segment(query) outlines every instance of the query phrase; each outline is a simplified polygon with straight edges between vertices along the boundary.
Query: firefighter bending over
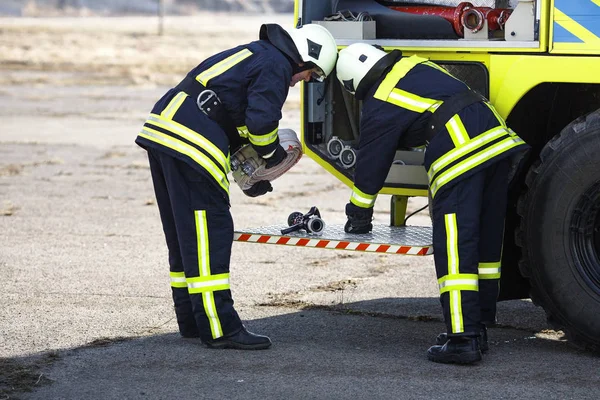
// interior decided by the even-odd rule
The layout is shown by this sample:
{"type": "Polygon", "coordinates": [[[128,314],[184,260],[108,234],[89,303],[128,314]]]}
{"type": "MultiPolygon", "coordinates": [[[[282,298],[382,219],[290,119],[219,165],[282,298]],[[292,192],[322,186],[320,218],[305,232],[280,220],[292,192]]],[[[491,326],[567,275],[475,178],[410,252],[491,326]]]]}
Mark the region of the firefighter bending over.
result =
{"type": "MultiPolygon", "coordinates": [[[[270,338],[247,331],[235,310],[229,284],[229,264],[234,233],[229,200],[229,188],[230,156],[243,144],[250,143],[257,153],[266,160],[266,168],[271,168],[281,163],[288,154],[279,144],[278,127],[282,109],[290,87],[303,80],[324,79],[334,68],[337,55],[336,42],[326,29],[318,25],[306,25],[301,28],[286,30],[275,24],[265,24],[260,28],[259,40],[227,50],[208,58],[189,72],[177,86],[171,89],[156,103],[135,142],[147,150],[155,193],[168,249],[172,294],[180,334],[185,338],[198,337],[210,348],[265,349],[271,345],[270,338]]],[[[273,191],[270,181],[262,180],[243,192],[252,198],[273,191]]]]}
{"type": "Polygon", "coordinates": [[[363,102],[358,153],[352,193],[346,208],[347,222],[344,230],[349,233],[366,233],[372,230],[373,205],[391,167],[397,148],[413,148],[427,145],[424,162],[427,171],[432,209],[434,258],[440,293],[440,299],[447,332],[439,335],[427,354],[428,360],[444,363],[473,363],[481,360],[481,353],[488,350],[486,325],[495,324],[505,214],[506,210],[510,156],[517,154],[529,147],[506,124],[490,103],[440,66],[418,56],[404,57],[398,49],[388,53],[368,44],[355,43],[340,51],[337,63],[337,76],[346,89],[363,102]]]}

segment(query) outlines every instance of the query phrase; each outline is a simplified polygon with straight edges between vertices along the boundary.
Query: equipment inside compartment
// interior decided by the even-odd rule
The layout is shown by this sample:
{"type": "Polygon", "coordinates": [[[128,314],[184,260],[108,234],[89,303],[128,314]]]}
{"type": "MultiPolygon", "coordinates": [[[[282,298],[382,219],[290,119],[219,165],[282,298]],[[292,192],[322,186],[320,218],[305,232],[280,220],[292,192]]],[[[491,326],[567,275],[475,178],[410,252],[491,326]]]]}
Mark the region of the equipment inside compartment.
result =
{"type": "Polygon", "coordinates": [[[320,18],[314,18],[332,31],[334,37],[351,39],[450,40],[535,40],[535,0],[474,0],[470,1],[442,0],[387,1],[381,0],[338,0],[332,2],[331,8],[320,18]],[[339,24],[343,22],[354,22],[354,26],[347,24],[339,24]]]}

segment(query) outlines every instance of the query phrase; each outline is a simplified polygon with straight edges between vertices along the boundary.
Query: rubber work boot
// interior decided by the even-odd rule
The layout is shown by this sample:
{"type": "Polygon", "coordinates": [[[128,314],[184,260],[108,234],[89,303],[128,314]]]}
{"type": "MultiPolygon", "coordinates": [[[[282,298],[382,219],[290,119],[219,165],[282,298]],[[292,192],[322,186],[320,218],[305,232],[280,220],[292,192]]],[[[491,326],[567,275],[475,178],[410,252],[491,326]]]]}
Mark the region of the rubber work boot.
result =
{"type": "Polygon", "coordinates": [[[437,345],[433,346],[428,349],[427,356],[430,361],[442,363],[471,364],[480,361],[482,357],[478,341],[476,337],[452,337],[443,345],[437,345]]]}
{"type": "Polygon", "coordinates": [[[216,339],[206,340],[204,342],[207,347],[215,349],[226,349],[251,350],[255,350],[266,349],[270,347],[272,343],[267,336],[259,335],[249,332],[243,325],[242,328],[234,333],[229,335],[220,337],[216,339]]]}
{"type": "MultiPolygon", "coordinates": [[[[481,329],[480,334],[481,336],[478,338],[479,342],[480,350],[483,354],[484,353],[488,352],[489,349],[488,340],[487,328],[484,324],[481,329]]],[[[446,343],[448,339],[447,334],[445,333],[440,333],[436,338],[436,345],[442,345],[446,343]]]]}

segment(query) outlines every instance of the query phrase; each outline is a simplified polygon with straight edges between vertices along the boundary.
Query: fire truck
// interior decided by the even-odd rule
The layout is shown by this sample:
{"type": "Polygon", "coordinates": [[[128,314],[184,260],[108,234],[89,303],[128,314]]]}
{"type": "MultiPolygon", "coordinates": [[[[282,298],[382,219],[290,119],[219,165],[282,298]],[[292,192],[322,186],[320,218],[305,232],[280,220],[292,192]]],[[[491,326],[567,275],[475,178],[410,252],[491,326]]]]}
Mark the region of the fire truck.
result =
{"type": "MultiPolygon", "coordinates": [[[[600,350],[600,0],[473,0],[469,2],[442,0],[383,1],[377,0],[296,0],[294,18],[295,26],[311,23],[323,24],[333,35],[340,49],[357,41],[380,46],[387,51],[398,49],[406,56],[417,55],[435,62],[488,98],[510,127],[532,147],[511,183],[503,251],[500,300],[531,298],[536,305],[543,307],[552,326],[563,331],[572,344],[593,351],[600,350]]],[[[375,226],[372,234],[360,235],[345,234],[342,226],[327,227],[317,236],[306,230],[251,229],[235,233],[235,239],[239,241],[401,254],[432,255],[431,228],[405,224],[408,199],[428,195],[427,175],[422,165],[424,152],[398,148],[381,194],[391,195],[390,226],[375,226]]],[[[301,139],[303,153],[340,181],[351,187],[358,142],[361,104],[345,91],[333,74],[326,81],[304,83],[301,89],[301,139]]]]}

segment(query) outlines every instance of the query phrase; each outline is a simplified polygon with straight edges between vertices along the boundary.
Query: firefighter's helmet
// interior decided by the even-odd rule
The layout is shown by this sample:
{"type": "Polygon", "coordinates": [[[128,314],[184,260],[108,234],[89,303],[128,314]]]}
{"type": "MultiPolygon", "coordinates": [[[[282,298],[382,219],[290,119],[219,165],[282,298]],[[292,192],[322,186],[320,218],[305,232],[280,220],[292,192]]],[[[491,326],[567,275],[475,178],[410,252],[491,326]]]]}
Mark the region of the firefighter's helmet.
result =
{"type": "Polygon", "coordinates": [[[306,63],[312,63],[320,69],[323,75],[323,78],[328,76],[334,69],[337,57],[337,46],[334,38],[330,32],[323,26],[316,24],[307,24],[298,28],[286,30],[292,39],[302,59],[306,63]]]}
{"type": "Polygon", "coordinates": [[[359,99],[363,99],[365,94],[374,82],[374,79],[378,79],[385,70],[402,56],[402,52],[396,51],[388,53],[372,45],[364,43],[354,43],[341,50],[337,61],[336,72],[338,78],[344,88],[353,94],[359,99]]]}

